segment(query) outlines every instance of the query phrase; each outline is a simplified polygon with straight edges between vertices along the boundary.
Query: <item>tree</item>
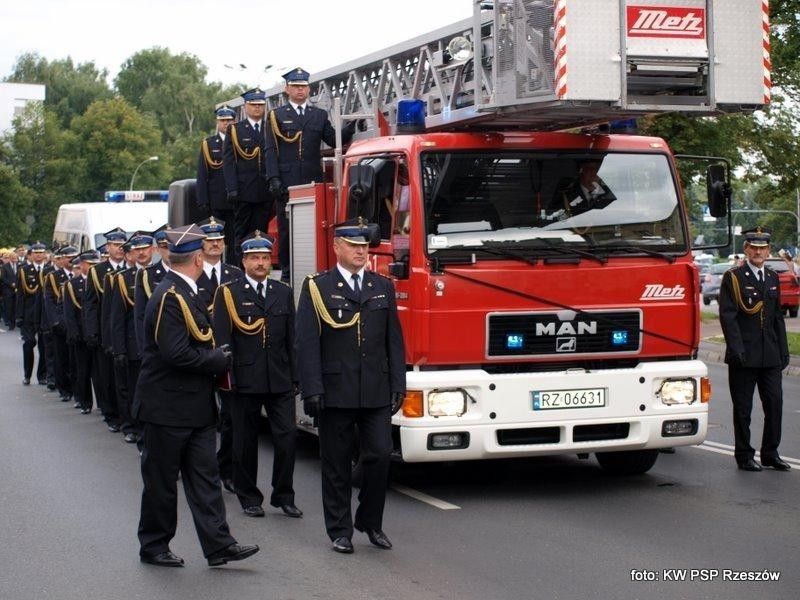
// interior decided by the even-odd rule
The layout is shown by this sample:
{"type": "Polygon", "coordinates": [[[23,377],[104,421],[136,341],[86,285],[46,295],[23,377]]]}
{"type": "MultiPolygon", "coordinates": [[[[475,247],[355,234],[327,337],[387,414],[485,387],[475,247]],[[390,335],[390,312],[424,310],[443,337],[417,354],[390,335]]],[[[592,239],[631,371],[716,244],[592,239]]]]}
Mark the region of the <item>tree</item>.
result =
{"type": "MultiPolygon", "coordinates": [[[[79,155],[86,161],[87,180],[84,189],[84,199],[90,201],[102,199],[105,191],[113,189],[127,189],[132,175],[137,166],[149,156],[158,155],[164,148],[157,126],[122,98],[94,102],[82,116],[73,121],[72,128],[78,140],[79,155]]],[[[137,175],[137,189],[165,189],[173,173],[168,160],[158,160],[147,164],[140,169],[137,175]]]]}
{"type": "Polygon", "coordinates": [[[48,241],[52,235],[55,218],[59,204],[81,200],[82,187],[86,178],[86,165],[79,153],[76,136],[68,130],[61,128],[58,117],[55,112],[33,103],[14,121],[14,130],[9,139],[13,150],[10,154],[10,163],[23,186],[31,191],[31,237],[48,241]]]}
{"type": "Polygon", "coordinates": [[[14,246],[25,240],[29,239],[30,229],[25,219],[32,213],[32,191],[21,184],[16,174],[8,165],[0,163],[0,212],[4,216],[0,221],[0,246],[14,246]]]}
{"type": "Polygon", "coordinates": [[[26,53],[20,57],[7,81],[19,83],[37,83],[46,85],[45,107],[53,111],[57,116],[61,126],[67,128],[74,117],[83,114],[91,103],[97,100],[110,98],[112,93],[106,81],[108,74],[106,70],[98,70],[92,61],[75,66],[70,58],[50,62],[34,53],[26,53]]]}

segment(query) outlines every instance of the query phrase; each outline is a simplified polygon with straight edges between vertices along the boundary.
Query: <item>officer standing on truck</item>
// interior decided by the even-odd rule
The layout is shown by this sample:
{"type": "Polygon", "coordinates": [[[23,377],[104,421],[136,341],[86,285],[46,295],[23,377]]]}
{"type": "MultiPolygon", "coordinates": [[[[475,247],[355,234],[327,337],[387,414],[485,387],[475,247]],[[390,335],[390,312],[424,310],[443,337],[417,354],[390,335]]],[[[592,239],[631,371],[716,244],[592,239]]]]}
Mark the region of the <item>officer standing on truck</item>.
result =
{"type": "MultiPolygon", "coordinates": [[[[223,144],[226,137],[227,128],[234,122],[236,112],[227,105],[215,110],[217,132],[213,135],[202,140],[198,160],[196,183],[196,195],[198,207],[204,216],[212,216],[221,221],[233,223],[234,205],[227,195],[223,168],[223,144]]],[[[226,233],[226,247],[232,248],[234,244],[232,226],[226,233]]],[[[231,263],[231,257],[227,257],[227,262],[231,263]]]]}
{"type": "Polygon", "coordinates": [[[781,471],[789,471],[791,466],[780,458],[778,451],[781,435],[782,407],[782,370],[789,365],[789,354],[785,323],[781,306],[778,274],[764,264],[770,252],[770,231],[758,227],[744,232],[744,252],[746,259],[742,265],[731,269],[723,275],[719,295],[719,315],[726,343],[725,361],[728,365],[729,388],[732,399],[735,442],[735,457],[739,468],[748,471],[762,471],[762,465],[781,471]],[[761,447],[761,465],[754,459],[755,451],[750,442],[750,423],[754,390],[757,385],[764,412],[764,426],[761,447]]]}
{"type": "Polygon", "coordinates": [[[403,337],[398,317],[394,286],[389,279],[365,269],[368,256],[367,246],[379,238],[376,226],[363,224],[359,218],[335,226],[333,248],[338,262],[333,269],[305,278],[300,296],[297,315],[296,345],[304,412],[318,422],[321,460],[323,506],[326,528],[335,552],[352,553],[353,528],[366,532],[371,544],[387,550],[393,546],[382,529],[382,523],[392,442],[390,416],[400,409],[405,395],[405,362],[403,337]],[[363,467],[363,480],[354,522],[351,515],[351,460],[356,439],[356,425],[359,432],[359,457],[363,467]]]}
{"type": "MultiPolygon", "coordinates": [[[[282,281],[288,282],[290,274],[289,227],[286,211],[289,186],[323,181],[321,161],[321,145],[323,141],[330,147],[336,146],[335,131],[328,118],[327,112],[309,104],[309,73],[298,67],[283,75],[288,103],[271,111],[267,118],[269,130],[265,140],[264,165],[270,192],[275,200],[279,234],[278,249],[282,281]]],[[[354,133],[356,122],[352,121],[343,128],[342,135],[343,144],[348,144],[354,133]]]]}
{"type": "Polygon", "coordinates": [[[271,430],[274,449],[270,505],[280,508],[288,517],[299,518],[304,513],[295,505],[293,483],[296,432],[294,391],[297,381],[294,344],[294,300],[291,287],[268,278],[271,265],[271,241],[256,231],[242,243],[244,277],[220,287],[214,299],[213,326],[217,343],[230,345],[234,358],[231,376],[232,398],[228,398],[233,424],[233,481],[236,493],[247,517],[263,517],[263,494],[257,486],[259,425],[262,406],[266,410],[271,430]]]}
{"type": "Polygon", "coordinates": [[[233,221],[234,244],[230,249],[234,256],[230,264],[238,265],[241,257],[238,252],[239,247],[246,234],[256,229],[265,229],[273,214],[272,199],[269,194],[264,174],[263,160],[264,144],[264,115],[266,100],[265,93],[257,87],[242,93],[246,118],[229,126],[223,145],[223,169],[228,200],[235,205],[233,221]]]}

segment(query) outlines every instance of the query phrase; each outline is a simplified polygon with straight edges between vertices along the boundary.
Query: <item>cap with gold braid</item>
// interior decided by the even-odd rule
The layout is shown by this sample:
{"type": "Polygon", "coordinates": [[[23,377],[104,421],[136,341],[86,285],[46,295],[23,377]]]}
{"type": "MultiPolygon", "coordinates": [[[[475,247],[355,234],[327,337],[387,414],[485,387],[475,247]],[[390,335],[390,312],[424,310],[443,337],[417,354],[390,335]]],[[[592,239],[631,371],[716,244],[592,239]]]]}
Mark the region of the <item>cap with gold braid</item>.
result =
{"type": "Polygon", "coordinates": [[[186,253],[201,249],[203,240],[206,238],[206,234],[195,224],[188,225],[172,229],[167,231],[166,236],[170,246],[169,248],[171,252],[180,253],[186,253]]]}
{"type": "Polygon", "coordinates": [[[743,232],[744,239],[747,244],[754,247],[765,247],[770,246],[771,232],[768,230],[759,226],[757,227],[743,232]]]}

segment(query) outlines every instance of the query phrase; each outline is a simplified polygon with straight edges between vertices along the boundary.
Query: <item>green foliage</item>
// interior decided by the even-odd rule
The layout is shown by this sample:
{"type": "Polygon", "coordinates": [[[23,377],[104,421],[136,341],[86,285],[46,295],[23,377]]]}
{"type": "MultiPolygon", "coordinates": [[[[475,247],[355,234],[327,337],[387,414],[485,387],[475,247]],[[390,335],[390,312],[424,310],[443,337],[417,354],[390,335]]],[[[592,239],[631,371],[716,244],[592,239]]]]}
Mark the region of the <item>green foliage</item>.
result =
{"type": "Polygon", "coordinates": [[[0,163],[0,213],[4,216],[0,221],[0,246],[15,246],[22,240],[28,239],[30,230],[25,220],[27,215],[31,212],[32,191],[22,185],[17,175],[8,165],[0,163]]]}
{"type": "MultiPolygon", "coordinates": [[[[132,174],[139,164],[150,156],[163,154],[163,145],[158,127],[122,98],[95,102],[89,107],[84,115],[73,120],[72,129],[77,137],[81,155],[85,161],[87,177],[83,195],[84,201],[101,200],[105,191],[113,189],[128,189],[132,174]]],[[[136,181],[136,189],[166,189],[172,174],[172,168],[165,156],[160,156],[161,160],[147,163],[138,170],[136,181]]]]}
{"type": "Polygon", "coordinates": [[[20,57],[7,81],[19,83],[37,83],[46,85],[45,107],[53,111],[58,117],[61,127],[68,127],[72,119],[76,116],[82,115],[91,103],[97,100],[110,98],[112,93],[106,81],[108,74],[106,70],[98,70],[92,61],[75,66],[70,58],[50,62],[34,53],[26,53],[20,57]]]}
{"type": "Polygon", "coordinates": [[[770,0],[770,20],[772,37],[771,42],[772,79],[773,84],[784,90],[795,101],[800,100],[800,0],[770,0]]]}

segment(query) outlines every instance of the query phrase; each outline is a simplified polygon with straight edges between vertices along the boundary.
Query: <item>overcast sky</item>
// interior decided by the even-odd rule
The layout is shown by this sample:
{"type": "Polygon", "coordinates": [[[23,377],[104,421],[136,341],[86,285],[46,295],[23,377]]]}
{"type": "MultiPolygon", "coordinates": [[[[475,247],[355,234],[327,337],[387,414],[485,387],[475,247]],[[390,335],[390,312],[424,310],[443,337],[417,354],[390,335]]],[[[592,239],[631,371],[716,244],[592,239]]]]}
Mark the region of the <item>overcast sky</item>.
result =
{"type": "Polygon", "coordinates": [[[33,51],[50,60],[71,57],[75,63],[93,61],[99,67],[108,69],[111,83],[125,60],[137,51],[157,46],[169,48],[173,54],[187,52],[195,55],[208,67],[208,80],[272,87],[286,70],[299,66],[313,72],[336,66],[472,15],[473,0],[306,0],[299,1],[253,0],[159,0],[3,0],[0,4],[0,79],[9,76],[19,55],[33,51]],[[273,65],[273,70],[265,73],[267,65],[273,65]]]}

